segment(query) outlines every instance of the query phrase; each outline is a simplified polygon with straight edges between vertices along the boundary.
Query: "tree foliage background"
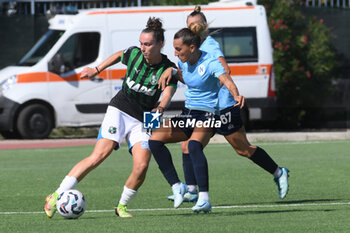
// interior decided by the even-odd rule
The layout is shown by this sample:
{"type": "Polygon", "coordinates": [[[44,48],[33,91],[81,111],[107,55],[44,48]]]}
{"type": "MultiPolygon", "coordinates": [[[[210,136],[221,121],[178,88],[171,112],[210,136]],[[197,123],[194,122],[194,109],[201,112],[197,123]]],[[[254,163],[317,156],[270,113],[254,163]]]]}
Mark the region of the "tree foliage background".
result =
{"type": "Polygon", "coordinates": [[[331,36],[330,31],[323,23],[323,20],[315,17],[306,20],[298,8],[300,5],[300,1],[285,1],[263,0],[258,2],[266,7],[274,52],[274,65],[276,81],[276,93],[279,109],[279,117],[278,121],[281,127],[286,128],[309,127],[315,126],[315,119],[321,119],[325,117],[325,105],[332,94],[332,80],[336,78],[336,69],[337,65],[335,57],[335,52],[330,40],[331,36]]]}

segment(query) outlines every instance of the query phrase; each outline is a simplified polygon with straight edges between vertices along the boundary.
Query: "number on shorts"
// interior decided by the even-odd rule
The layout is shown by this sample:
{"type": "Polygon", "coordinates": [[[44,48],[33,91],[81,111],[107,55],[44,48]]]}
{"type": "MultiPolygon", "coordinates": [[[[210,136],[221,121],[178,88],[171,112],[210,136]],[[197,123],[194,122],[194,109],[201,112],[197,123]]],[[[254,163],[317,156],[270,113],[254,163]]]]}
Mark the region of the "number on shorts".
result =
{"type": "Polygon", "coordinates": [[[220,119],[223,124],[226,124],[231,122],[231,112],[227,112],[224,114],[220,115],[220,119]]]}

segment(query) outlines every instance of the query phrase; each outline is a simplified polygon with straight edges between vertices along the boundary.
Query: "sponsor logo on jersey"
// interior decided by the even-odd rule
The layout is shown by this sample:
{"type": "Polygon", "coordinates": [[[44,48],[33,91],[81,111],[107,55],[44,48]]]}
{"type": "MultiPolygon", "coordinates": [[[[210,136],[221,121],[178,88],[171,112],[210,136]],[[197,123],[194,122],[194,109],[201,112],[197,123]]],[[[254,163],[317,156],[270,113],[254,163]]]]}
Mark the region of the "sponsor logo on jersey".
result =
{"type": "Polygon", "coordinates": [[[144,93],[145,95],[152,96],[155,94],[156,90],[157,89],[148,88],[145,86],[140,85],[139,83],[137,84],[136,85],[134,80],[133,79],[132,81],[130,77],[127,77],[126,82],[127,86],[131,89],[135,91],[140,93],[144,93]]]}

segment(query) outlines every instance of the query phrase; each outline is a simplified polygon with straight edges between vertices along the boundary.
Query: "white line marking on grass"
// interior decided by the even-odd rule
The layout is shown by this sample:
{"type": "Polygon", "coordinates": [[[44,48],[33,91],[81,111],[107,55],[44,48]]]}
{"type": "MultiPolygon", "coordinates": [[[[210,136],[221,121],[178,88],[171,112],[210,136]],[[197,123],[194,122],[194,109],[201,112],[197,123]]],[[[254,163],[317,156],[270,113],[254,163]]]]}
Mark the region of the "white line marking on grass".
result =
{"type": "MultiPolygon", "coordinates": [[[[244,205],[222,206],[214,206],[211,208],[216,209],[230,209],[251,208],[266,208],[297,207],[319,206],[327,206],[346,205],[350,205],[350,202],[336,202],[332,203],[307,203],[283,204],[261,205],[244,205]]],[[[192,208],[180,208],[176,209],[172,208],[155,208],[151,209],[128,209],[128,211],[142,212],[143,211],[165,211],[184,210],[189,210],[192,208]]],[[[38,211],[36,212],[0,212],[0,215],[11,215],[30,214],[44,214],[44,211],[38,211]]],[[[114,210],[88,210],[85,212],[90,213],[97,213],[114,212],[114,210]]]]}

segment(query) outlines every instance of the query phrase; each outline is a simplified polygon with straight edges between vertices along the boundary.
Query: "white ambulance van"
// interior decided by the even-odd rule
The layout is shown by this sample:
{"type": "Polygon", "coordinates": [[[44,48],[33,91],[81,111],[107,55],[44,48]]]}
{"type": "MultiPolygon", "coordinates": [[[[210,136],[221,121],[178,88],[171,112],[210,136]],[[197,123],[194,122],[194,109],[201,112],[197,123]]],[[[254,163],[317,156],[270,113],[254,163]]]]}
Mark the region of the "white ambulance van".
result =
{"type": "MultiPolygon", "coordinates": [[[[66,126],[75,127],[100,125],[110,99],[121,89],[122,80],[126,72],[126,67],[121,64],[117,64],[104,71],[92,80],[80,80],[80,74],[85,66],[95,67],[112,54],[120,50],[139,44],[139,36],[149,17],[157,17],[162,18],[166,39],[163,51],[173,62],[177,63],[172,43],[174,34],[180,29],[186,26],[187,15],[193,11],[194,6],[155,6],[147,7],[112,8],[82,10],[76,15],[57,15],[49,21],[49,30],[20,61],[16,66],[7,67],[0,71],[0,133],[6,138],[17,136],[30,139],[48,137],[53,128],[66,126]]],[[[247,112],[250,120],[259,119],[268,119],[274,104],[273,51],[264,7],[256,4],[256,1],[226,1],[202,5],[202,9],[210,25],[210,30],[221,29],[212,36],[220,43],[231,70],[231,74],[241,93],[247,100],[247,112]]],[[[170,108],[179,108],[183,107],[185,85],[180,83],[170,108]]]]}

